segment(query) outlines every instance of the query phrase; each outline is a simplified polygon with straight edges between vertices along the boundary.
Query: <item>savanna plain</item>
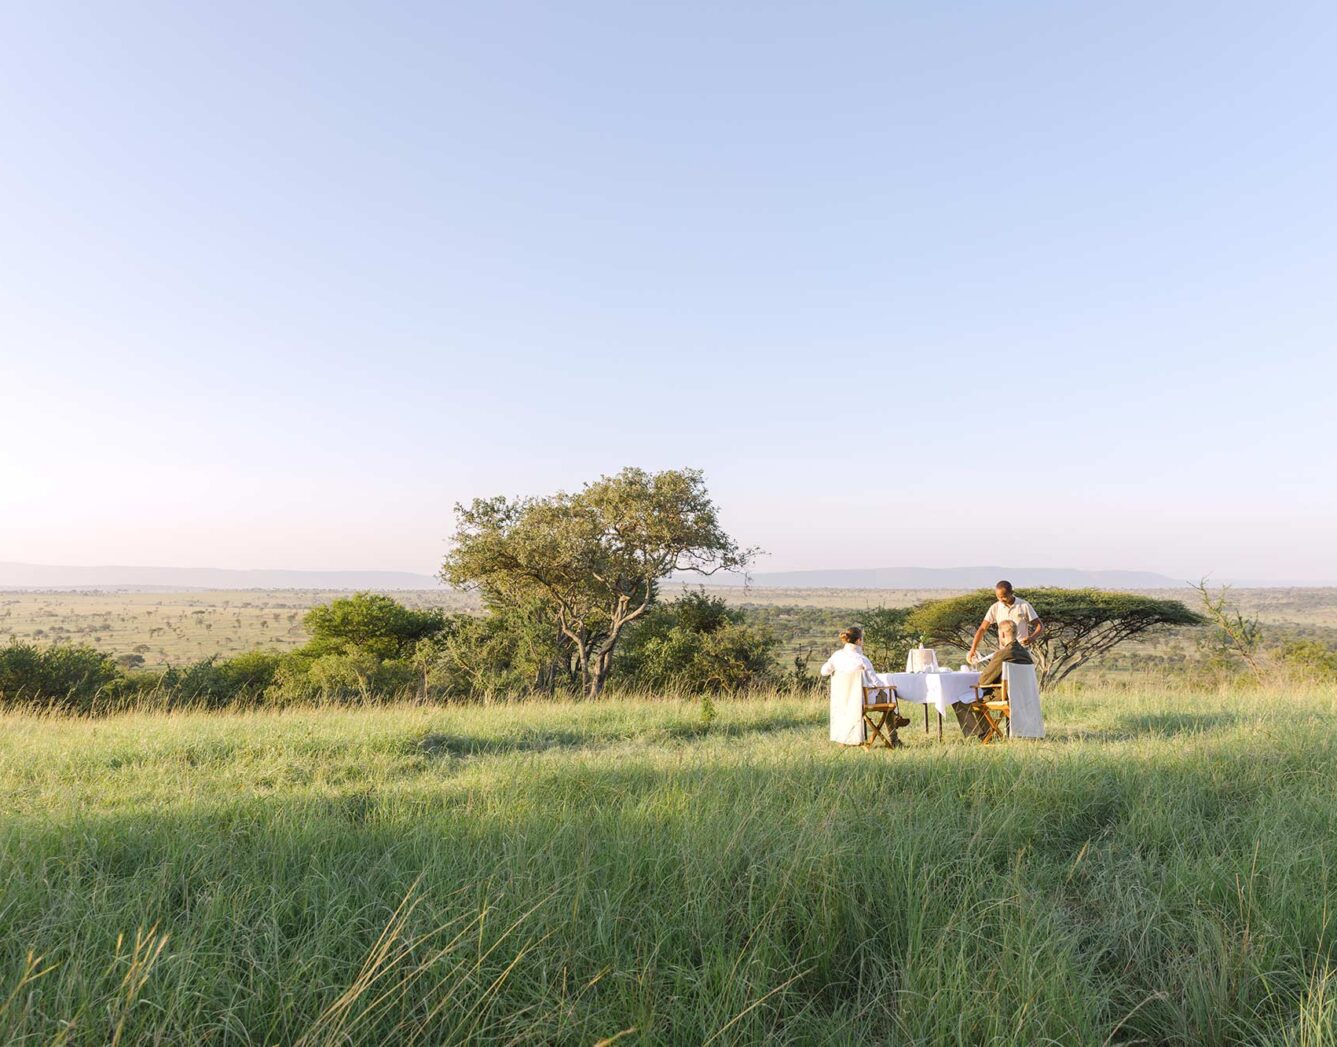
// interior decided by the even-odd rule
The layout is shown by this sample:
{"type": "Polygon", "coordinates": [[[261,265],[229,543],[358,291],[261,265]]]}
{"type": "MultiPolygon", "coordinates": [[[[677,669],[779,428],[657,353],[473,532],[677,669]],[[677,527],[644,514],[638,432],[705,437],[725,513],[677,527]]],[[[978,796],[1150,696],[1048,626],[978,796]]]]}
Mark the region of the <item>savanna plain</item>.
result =
{"type": "Polygon", "coordinates": [[[1065,684],[1045,696],[1046,740],[984,747],[925,732],[918,710],[900,751],[846,751],[826,741],[826,697],[819,688],[707,702],[624,693],[604,700],[125,713],[90,719],[11,710],[0,719],[0,935],[0,1036],[10,1043],[429,1044],[941,1043],[946,1044],[1288,1044],[1309,1047],[1337,1044],[1337,844],[1337,686],[1325,682],[1213,683],[1169,676],[1065,684]]]}

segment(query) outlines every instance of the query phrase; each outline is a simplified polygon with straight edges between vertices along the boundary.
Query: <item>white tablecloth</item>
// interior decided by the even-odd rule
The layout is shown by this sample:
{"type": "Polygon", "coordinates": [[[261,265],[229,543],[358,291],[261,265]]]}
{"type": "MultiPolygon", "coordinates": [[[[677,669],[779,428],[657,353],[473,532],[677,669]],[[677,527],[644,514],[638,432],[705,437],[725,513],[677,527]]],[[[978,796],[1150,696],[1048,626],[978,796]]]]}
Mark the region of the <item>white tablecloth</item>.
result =
{"type": "Polygon", "coordinates": [[[979,673],[974,671],[952,671],[936,673],[884,673],[876,674],[880,683],[889,686],[894,686],[899,700],[919,704],[929,704],[935,706],[940,714],[948,716],[954,703],[973,701],[975,696],[973,688],[979,679],[979,673]]]}

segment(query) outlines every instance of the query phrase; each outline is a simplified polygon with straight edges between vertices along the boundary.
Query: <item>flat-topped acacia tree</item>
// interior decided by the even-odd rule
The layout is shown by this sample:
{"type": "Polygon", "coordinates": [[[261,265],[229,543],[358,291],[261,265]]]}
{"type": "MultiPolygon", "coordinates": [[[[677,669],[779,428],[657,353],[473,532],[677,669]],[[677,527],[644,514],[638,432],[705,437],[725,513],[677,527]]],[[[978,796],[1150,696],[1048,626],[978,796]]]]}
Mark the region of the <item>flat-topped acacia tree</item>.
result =
{"type": "Polygon", "coordinates": [[[674,573],[691,572],[703,575],[746,569],[757,550],[741,548],[722,528],[700,470],[668,470],[656,473],[630,468],[588,484],[577,492],[527,498],[487,498],[456,506],[457,527],[440,576],[452,586],[479,590],[491,607],[532,606],[536,598],[547,608],[560,635],[568,643],[586,693],[596,697],[605,687],[617,643],[627,626],[641,617],[656,602],[660,581],[674,573]]]}
{"type": "MultiPolygon", "coordinates": [[[[1041,688],[1054,685],[1081,666],[1119,644],[1163,627],[1202,625],[1205,620],[1178,600],[1153,598],[1133,593],[1088,589],[1036,588],[1017,593],[1030,603],[1045,625],[1040,638],[1030,647],[1041,688]]],[[[970,594],[922,603],[912,610],[906,621],[906,629],[929,644],[948,645],[968,650],[974,633],[996,596],[992,590],[979,590],[970,594]]]]}

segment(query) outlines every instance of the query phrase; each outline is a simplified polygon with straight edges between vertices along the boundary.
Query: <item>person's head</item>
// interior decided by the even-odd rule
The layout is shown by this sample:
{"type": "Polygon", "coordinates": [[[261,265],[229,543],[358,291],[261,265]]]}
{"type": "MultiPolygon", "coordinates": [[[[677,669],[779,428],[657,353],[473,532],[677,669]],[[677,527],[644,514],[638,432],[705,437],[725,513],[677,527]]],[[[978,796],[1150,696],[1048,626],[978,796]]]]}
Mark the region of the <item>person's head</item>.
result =
{"type": "Polygon", "coordinates": [[[1007,580],[999,580],[995,586],[995,591],[997,599],[1006,603],[1010,603],[1014,595],[1013,587],[1011,582],[1007,580]]]}
{"type": "Polygon", "coordinates": [[[1016,642],[1017,634],[1016,624],[1010,620],[1005,620],[998,623],[998,638],[1000,647],[1016,642]]]}
{"type": "Polygon", "coordinates": [[[850,626],[840,632],[840,642],[843,644],[861,644],[863,639],[863,632],[861,628],[857,626],[850,626]]]}

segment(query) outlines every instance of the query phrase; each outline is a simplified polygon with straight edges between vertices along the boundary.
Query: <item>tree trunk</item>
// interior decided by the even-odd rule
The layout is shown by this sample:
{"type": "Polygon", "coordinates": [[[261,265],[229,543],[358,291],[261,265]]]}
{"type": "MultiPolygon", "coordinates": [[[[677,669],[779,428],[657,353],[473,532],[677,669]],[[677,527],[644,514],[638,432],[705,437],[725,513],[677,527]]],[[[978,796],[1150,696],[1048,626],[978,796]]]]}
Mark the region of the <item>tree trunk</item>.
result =
{"type": "Polygon", "coordinates": [[[588,697],[593,698],[599,697],[605,685],[611,665],[611,650],[600,649],[594,657],[594,665],[588,676],[589,680],[588,697]]]}
{"type": "Polygon", "coordinates": [[[1051,668],[1051,659],[1047,639],[1043,638],[1033,645],[1030,649],[1037,673],[1037,685],[1040,691],[1047,690],[1051,668]]]}
{"type": "Polygon", "coordinates": [[[585,641],[576,637],[572,637],[573,648],[576,664],[581,681],[582,689],[587,689],[591,686],[590,681],[589,652],[585,641]]]}

